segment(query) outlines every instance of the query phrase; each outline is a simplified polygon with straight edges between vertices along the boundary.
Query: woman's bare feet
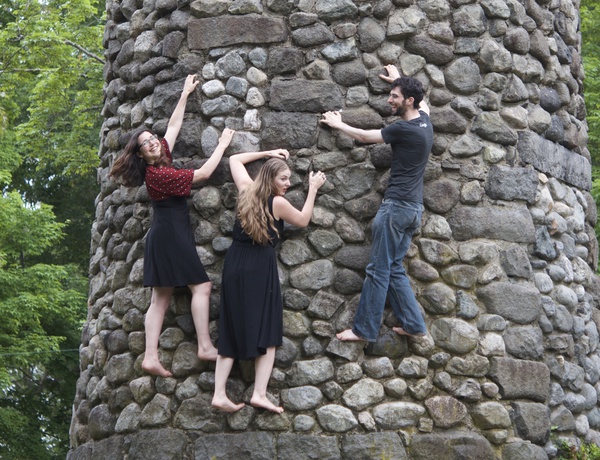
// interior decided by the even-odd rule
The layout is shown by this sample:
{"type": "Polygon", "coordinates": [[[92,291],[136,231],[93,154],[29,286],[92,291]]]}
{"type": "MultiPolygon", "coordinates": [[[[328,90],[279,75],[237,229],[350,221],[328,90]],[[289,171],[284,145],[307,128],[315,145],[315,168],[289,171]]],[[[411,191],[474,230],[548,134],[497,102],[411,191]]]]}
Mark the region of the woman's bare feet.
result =
{"type": "Polygon", "coordinates": [[[421,338],[426,336],[426,334],[410,334],[405,331],[402,327],[398,326],[397,327],[393,327],[392,330],[398,334],[401,335],[414,338],[421,338]]]}
{"type": "Polygon", "coordinates": [[[253,395],[249,403],[254,407],[263,408],[275,413],[279,414],[284,411],[283,407],[277,406],[270,402],[266,396],[262,397],[253,395]]]}
{"type": "Polygon", "coordinates": [[[245,405],[243,402],[238,404],[234,403],[229,399],[225,397],[225,398],[214,396],[212,400],[212,406],[216,408],[225,412],[230,413],[236,412],[243,408],[245,405]]]}
{"type": "Polygon", "coordinates": [[[161,364],[158,358],[153,358],[145,357],[143,361],[141,366],[144,371],[154,375],[167,378],[172,376],[172,373],[166,370],[161,364]]]}
{"type": "Polygon", "coordinates": [[[353,333],[352,329],[348,329],[336,334],[337,338],[342,341],[364,341],[364,339],[360,337],[353,333]]]}
{"type": "Polygon", "coordinates": [[[215,361],[217,360],[218,352],[217,348],[215,348],[211,343],[210,347],[199,347],[198,350],[198,358],[202,360],[209,361],[215,361]]]}

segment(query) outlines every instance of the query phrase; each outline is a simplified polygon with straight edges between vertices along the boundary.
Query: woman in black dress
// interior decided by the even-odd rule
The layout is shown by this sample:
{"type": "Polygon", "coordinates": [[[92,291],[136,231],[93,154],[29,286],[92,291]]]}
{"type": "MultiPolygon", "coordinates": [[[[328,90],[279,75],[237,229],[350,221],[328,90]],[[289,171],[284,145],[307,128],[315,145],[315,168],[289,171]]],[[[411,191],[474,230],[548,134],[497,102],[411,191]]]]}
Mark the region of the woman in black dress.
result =
{"type": "Polygon", "coordinates": [[[145,242],[143,286],[152,287],[151,303],[145,317],[146,348],[142,368],[148,373],[165,377],[173,375],[159,362],[158,344],[164,318],[170,302],[174,288],[178,286],[188,286],[192,293],[191,310],[197,334],[199,359],[216,360],[217,351],[210,339],[208,326],[209,320],[209,299],[212,285],[197,254],[188,211],[187,198],[190,194],[192,185],[208,178],[217,167],[234,134],[233,130],[225,129],[213,154],[199,169],[173,169],[171,152],[181,128],[188,96],[193,92],[199,83],[195,75],[188,75],[180,98],[169,121],[164,138],[160,140],[153,132],[147,129],[139,129],[132,134],[122,154],[115,162],[110,173],[126,186],[140,186],[145,182],[153,207],[153,221],[145,242]]]}
{"type": "Polygon", "coordinates": [[[219,324],[218,355],[215,373],[215,391],[212,402],[212,406],[227,412],[235,412],[245,405],[232,402],[226,395],[226,382],[235,359],[255,359],[255,385],[249,404],[278,413],[283,412],[283,408],[274,405],[267,397],[267,387],[275,357],[275,347],[282,344],[283,328],[283,308],[275,249],[283,230],[284,221],[297,227],[305,227],[310,223],[317,191],[327,180],[322,172],[310,173],[308,194],[301,212],[294,207],[283,197],[290,185],[290,169],[285,161],[290,154],[285,149],[271,151],[242,153],[230,157],[230,169],[239,193],[237,216],[233,232],[233,242],[226,255],[223,272],[219,324]],[[246,170],[245,164],[264,158],[269,158],[261,167],[254,182],[246,170]]]}

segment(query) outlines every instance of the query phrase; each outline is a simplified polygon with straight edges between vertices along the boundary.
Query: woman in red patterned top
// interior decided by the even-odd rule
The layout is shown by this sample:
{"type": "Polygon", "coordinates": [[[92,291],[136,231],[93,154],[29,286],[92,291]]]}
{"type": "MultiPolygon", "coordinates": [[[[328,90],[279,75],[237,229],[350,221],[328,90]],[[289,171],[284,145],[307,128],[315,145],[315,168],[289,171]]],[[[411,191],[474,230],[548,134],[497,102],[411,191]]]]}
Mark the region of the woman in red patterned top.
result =
{"type": "Polygon", "coordinates": [[[178,286],[188,286],[192,293],[191,310],[197,334],[199,359],[216,360],[217,351],[210,338],[208,326],[209,320],[209,301],[212,284],[198,257],[190,221],[187,200],[193,184],[208,179],[218,165],[225,150],[231,141],[234,131],[226,128],[221,135],[218,145],[208,160],[198,169],[173,169],[171,152],[181,128],[188,97],[200,83],[190,74],[186,79],[180,99],[170,119],[163,139],[159,140],[156,134],[147,129],[139,129],[132,134],[121,156],[115,162],[109,174],[127,186],[140,186],[145,182],[153,207],[153,221],[145,242],[143,286],[152,287],[151,303],[145,318],[146,348],[142,368],[148,373],[165,377],[173,375],[159,362],[158,344],[164,318],[170,302],[174,288],[178,286]]]}

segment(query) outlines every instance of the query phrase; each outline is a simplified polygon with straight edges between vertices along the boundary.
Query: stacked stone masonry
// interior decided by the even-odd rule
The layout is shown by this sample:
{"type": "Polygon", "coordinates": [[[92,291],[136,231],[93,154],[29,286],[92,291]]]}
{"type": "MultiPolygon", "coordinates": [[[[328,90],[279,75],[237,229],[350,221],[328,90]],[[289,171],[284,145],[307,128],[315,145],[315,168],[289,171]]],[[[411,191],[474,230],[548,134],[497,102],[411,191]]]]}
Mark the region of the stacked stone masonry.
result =
{"type": "MultiPolygon", "coordinates": [[[[107,0],[105,91],[98,177],[100,188],[91,246],[89,312],[82,335],[80,376],[74,405],[69,459],[389,459],[554,459],[559,441],[600,443],[599,285],[597,276],[596,206],[589,192],[591,184],[577,0],[107,0]],[[131,130],[144,125],[163,135],[187,74],[200,74],[202,83],[188,101],[185,121],[173,154],[178,167],[198,167],[212,151],[224,126],[237,130],[227,154],[279,147],[291,150],[292,186],[287,198],[298,207],[304,200],[309,162],[328,175],[308,229],[287,228],[279,257],[285,307],[283,346],[279,348],[268,391],[286,410],[281,416],[247,406],[230,416],[211,409],[214,364],[198,360],[187,290],[176,291],[160,340],[161,359],[175,376],[157,379],[140,371],[144,345],[144,317],[151,291],[142,287],[143,244],[151,219],[151,205],[145,187],[125,189],[106,177],[131,130]],[[407,341],[391,331],[395,319],[387,308],[378,342],[368,345],[337,341],[334,333],[350,326],[360,293],[370,246],[370,223],[383,197],[391,159],[388,145],[361,145],[317,123],[320,112],[342,109],[345,122],[375,130],[394,120],[386,101],[389,85],[378,77],[386,64],[396,64],[404,74],[424,82],[436,138],[425,180],[425,210],[422,225],[405,262],[430,332],[425,339],[407,341]]],[[[235,215],[235,189],[225,159],[208,182],[193,190],[190,205],[197,249],[214,285],[211,301],[211,333],[216,341],[221,270],[235,215]]],[[[248,401],[253,379],[252,363],[236,363],[228,389],[234,401],[248,401]]]]}

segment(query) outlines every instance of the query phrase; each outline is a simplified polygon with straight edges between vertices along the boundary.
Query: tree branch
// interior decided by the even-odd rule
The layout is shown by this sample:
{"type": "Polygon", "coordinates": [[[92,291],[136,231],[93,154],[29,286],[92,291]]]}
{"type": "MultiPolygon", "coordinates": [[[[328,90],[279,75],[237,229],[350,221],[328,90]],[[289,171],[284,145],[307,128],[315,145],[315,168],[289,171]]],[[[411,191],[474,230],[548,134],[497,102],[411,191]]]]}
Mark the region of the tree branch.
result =
{"type": "Polygon", "coordinates": [[[102,58],[95,54],[89,51],[88,51],[79,45],[69,40],[65,40],[64,43],[66,44],[74,47],[83,53],[92,58],[100,62],[100,63],[105,64],[105,62],[102,58]]]}

